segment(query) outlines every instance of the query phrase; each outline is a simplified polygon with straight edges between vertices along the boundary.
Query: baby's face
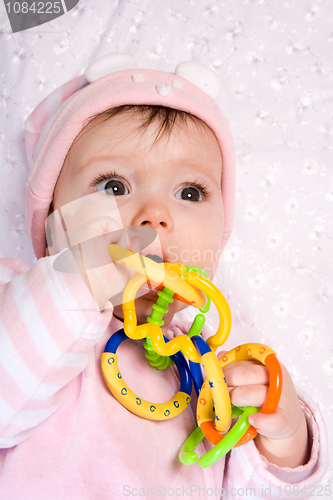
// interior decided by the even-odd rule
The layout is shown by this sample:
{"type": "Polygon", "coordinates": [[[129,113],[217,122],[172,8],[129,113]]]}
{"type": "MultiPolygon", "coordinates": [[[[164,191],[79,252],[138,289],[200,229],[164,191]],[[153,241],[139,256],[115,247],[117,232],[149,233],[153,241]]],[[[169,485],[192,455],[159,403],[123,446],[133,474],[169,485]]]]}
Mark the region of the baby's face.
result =
{"type": "MultiPolygon", "coordinates": [[[[163,260],[204,268],[211,279],[215,273],[223,230],[223,208],[221,191],[222,161],[217,139],[211,130],[199,121],[188,120],[187,125],[181,124],[174,126],[170,136],[164,135],[156,142],[156,124],[150,125],[146,131],[140,131],[141,118],[131,113],[117,115],[105,121],[97,117],[87,126],[74,143],[65,161],[55,189],[53,206],[55,210],[73,201],[94,193],[94,205],[99,199],[105,215],[112,216],[111,207],[116,202],[123,226],[150,226],[156,230],[161,244],[163,260]]],[[[151,304],[157,299],[150,294],[137,299],[138,320],[151,313],[151,304]]],[[[77,212],[71,222],[73,232],[88,220],[81,221],[77,212]]],[[[172,315],[183,307],[182,303],[176,301],[168,307],[172,315]]],[[[150,248],[148,253],[154,253],[154,249],[150,248]]],[[[91,216],[95,213],[92,205],[91,216]]]]}

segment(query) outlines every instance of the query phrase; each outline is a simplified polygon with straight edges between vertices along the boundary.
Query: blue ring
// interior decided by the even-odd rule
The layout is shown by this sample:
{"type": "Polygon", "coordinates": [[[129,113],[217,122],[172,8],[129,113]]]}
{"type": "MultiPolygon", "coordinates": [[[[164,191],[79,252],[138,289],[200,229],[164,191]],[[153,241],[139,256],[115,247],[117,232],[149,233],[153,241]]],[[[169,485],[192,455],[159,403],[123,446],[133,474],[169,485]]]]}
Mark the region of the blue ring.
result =
{"type": "MultiPolygon", "coordinates": [[[[172,356],[170,356],[174,362],[178,370],[180,377],[180,392],[184,392],[190,396],[192,387],[192,380],[189,368],[185,358],[180,351],[172,356]]],[[[108,341],[105,347],[104,352],[116,354],[116,352],[120,344],[125,340],[129,338],[124,331],[124,329],[120,329],[111,336],[108,341]]],[[[164,336],[165,343],[171,341],[164,336]]]]}
{"type": "Polygon", "coordinates": [[[191,338],[191,339],[195,345],[201,356],[201,357],[205,354],[212,351],[211,350],[211,349],[207,343],[201,336],[197,335],[193,335],[191,338]]]}
{"type": "Polygon", "coordinates": [[[201,368],[201,363],[197,363],[195,362],[189,361],[190,372],[193,380],[193,382],[197,396],[198,397],[200,393],[200,391],[204,381],[201,368]]]}
{"type": "MultiPolygon", "coordinates": [[[[197,363],[189,361],[191,376],[192,374],[193,381],[197,395],[198,397],[200,392],[202,385],[204,381],[201,368],[201,363],[197,363]]],[[[206,341],[199,335],[194,335],[190,338],[199,352],[201,356],[202,356],[208,352],[212,352],[210,348],[206,341]]]]}

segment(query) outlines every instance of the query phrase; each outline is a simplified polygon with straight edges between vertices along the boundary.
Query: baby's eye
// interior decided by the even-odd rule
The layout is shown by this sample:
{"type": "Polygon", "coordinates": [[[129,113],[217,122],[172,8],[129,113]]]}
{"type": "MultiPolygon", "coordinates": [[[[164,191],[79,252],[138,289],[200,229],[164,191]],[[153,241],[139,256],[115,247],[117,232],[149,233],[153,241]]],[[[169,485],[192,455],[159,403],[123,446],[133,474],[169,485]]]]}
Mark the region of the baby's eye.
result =
{"type": "Polygon", "coordinates": [[[187,186],[176,193],[175,197],[179,199],[182,199],[188,201],[200,201],[203,199],[202,194],[198,188],[191,186],[187,186]]]}
{"type": "Polygon", "coordinates": [[[129,192],[127,188],[124,184],[124,183],[117,179],[111,179],[98,185],[97,190],[111,196],[119,196],[127,194],[129,194],[129,192]]]}

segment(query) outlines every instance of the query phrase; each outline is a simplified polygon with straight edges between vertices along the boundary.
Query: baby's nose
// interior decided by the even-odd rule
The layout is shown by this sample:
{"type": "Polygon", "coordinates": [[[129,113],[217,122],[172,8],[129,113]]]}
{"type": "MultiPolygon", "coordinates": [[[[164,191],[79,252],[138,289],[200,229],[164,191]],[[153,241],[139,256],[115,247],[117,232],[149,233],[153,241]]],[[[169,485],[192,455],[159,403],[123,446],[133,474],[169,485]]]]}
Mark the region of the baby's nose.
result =
{"type": "Polygon", "coordinates": [[[156,200],[148,200],[141,208],[135,216],[133,220],[133,225],[142,226],[146,226],[151,227],[157,230],[161,228],[171,230],[173,227],[173,222],[167,205],[160,201],[156,200]]]}

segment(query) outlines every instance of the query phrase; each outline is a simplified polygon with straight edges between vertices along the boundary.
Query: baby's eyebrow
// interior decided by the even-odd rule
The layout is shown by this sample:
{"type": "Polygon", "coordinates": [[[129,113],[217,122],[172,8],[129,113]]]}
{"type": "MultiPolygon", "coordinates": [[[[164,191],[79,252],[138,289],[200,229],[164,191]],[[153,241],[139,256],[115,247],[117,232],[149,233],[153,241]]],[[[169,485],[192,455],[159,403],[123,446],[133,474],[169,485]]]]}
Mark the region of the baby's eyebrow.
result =
{"type": "Polygon", "coordinates": [[[114,156],[107,154],[109,155],[94,155],[87,160],[87,161],[82,164],[80,163],[74,167],[74,173],[79,173],[90,166],[98,163],[102,168],[103,165],[106,167],[110,167],[110,163],[113,162],[118,161],[122,158],[121,157],[116,155],[114,156]]]}

